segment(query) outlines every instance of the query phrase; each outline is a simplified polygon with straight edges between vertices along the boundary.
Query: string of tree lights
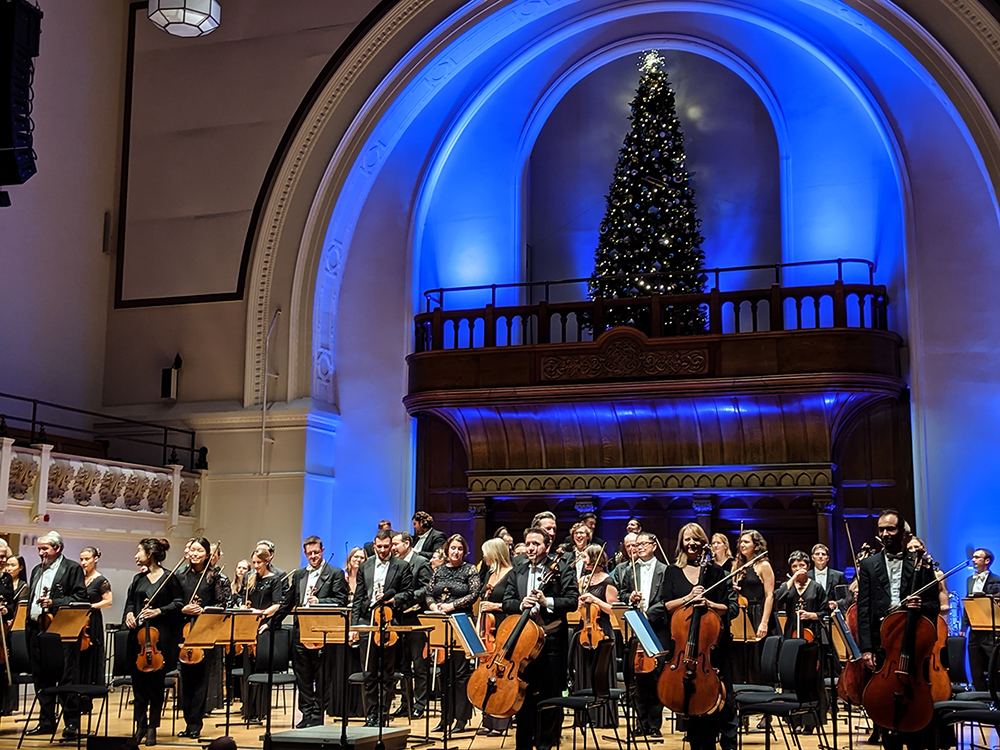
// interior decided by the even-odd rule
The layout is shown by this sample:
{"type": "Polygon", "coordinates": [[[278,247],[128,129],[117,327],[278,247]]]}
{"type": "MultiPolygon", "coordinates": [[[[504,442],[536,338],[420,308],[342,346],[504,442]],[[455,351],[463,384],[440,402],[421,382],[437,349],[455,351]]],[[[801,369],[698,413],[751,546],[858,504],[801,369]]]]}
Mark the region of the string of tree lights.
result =
{"type": "MultiPolygon", "coordinates": [[[[689,173],[685,167],[684,138],[676,112],[675,95],[669,83],[662,56],[654,51],[643,53],[638,66],[642,75],[631,106],[631,129],[624,139],[606,200],[606,212],[599,229],[594,272],[589,285],[590,296],[616,299],[705,292],[703,240],[689,173]]],[[[664,305],[663,320],[664,330],[689,334],[703,333],[706,325],[705,311],[696,305],[664,305]]],[[[629,325],[650,334],[650,310],[648,304],[615,308],[606,312],[605,319],[609,325],[629,325]]]]}

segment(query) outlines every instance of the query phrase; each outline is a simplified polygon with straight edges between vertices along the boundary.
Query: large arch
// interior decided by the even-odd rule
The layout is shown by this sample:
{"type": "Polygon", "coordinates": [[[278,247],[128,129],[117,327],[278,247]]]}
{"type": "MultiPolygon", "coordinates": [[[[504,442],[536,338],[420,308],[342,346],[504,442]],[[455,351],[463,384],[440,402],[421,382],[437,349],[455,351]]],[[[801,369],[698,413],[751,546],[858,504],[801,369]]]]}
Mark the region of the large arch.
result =
{"type": "MultiPolygon", "coordinates": [[[[341,418],[335,456],[328,448],[313,457],[304,505],[307,518],[343,515],[351,498],[366,494],[365,524],[379,508],[389,517],[406,516],[410,500],[411,426],[399,401],[406,390],[403,357],[410,349],[410,321],[419,288],[470,282],[463,273],[489,275],[491,281],[517,279],[524,149],[546,106],[573,75],[586,75],[587,61],[677,39],[697,50],[716,49],[773,103],[782,138],[786,257],[830,256],[851,245],[878,262],[880,278],[891,286],[897,328],[909,338],[920,526],[951,552],[970,542],[943,508],[962,509],[964,493],[953,485],[960,474],[974,488],[980,481],[963,470],[970,455],[987,457],[999,447],[987,424],[999,408],[992,355],[983,350],[994,305],[986,291],[1000,279],[1000,262],[980,251],[1000,239],[995,193],[1000,137],[981,94],[943,47],[897,5],[790,0],[759,2],[604,3],[599,0],[514,0],[463,5],[441,2],[398,4],[360,46],[350,76],[330,81],[329,94],[303,126],[298,169],[323,173],[312,182],[295,181],[293,158],[275,186],[255,257],[256,289],[282,272],[291,307],[288,399],[310,395],[317,410],[339,410],[341,418]],[[956,314],[952,301],[967,298],[970,287],[982,291],[982,301],[956,314]],[[282,244],[294,254],[294,267],[273,260],[282,244]],[[959,428],[954,413],[979,414],[959,428]]],[[[248,377],[257,364],[258,326],[249,326],[248,377]]],[[[989,24],[964,31],[980,49],[988,47],[989,24]]],[[[268,309],[269,286],[249,313],[268,309]]],[[[350,533],[326,532],[335,542],[350,533]]]]}

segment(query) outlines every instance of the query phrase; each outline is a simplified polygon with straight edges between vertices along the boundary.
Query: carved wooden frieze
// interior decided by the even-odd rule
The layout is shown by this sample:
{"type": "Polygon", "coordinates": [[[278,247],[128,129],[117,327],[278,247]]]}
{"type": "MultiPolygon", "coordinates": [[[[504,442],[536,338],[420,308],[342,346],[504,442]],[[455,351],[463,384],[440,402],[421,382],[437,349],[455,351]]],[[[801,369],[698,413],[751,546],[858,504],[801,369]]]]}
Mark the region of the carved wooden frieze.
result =
{"type": "Polygon", "coordinates": [[[541,362],[542,381],[582,381],[614,378],[619,379],[628,379],[640,377],[669,377],[707,375],[709,371],[709,353],[707,347],[661,351],[644,350],[637,341],[630,339],[612,341],[601,353],[558,356],[543,356],[541,362]]]}
{"type": "Polygon", "coordinates": [[[14,454],[11,460],[8,488],[9,497],[20,500],[25,498],[37,479],[40,468],[38,460],[35,456],[14,454]]]}

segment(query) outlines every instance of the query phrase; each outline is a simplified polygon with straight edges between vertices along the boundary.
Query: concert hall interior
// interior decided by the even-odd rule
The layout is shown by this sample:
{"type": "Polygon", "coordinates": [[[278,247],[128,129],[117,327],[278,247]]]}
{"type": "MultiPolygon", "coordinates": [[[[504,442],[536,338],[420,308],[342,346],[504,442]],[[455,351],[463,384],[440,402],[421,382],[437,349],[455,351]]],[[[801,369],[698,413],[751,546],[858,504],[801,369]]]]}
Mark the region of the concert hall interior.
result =
{"type": "Polygon", "coordinates": [[[6,187],[12,205],[0,209],[0,434],[0,531],[33,568],[37,537],[56,529],[71,560],[88,544],[101,547],[101,569],[117,593],[104,621],[120,623],[139,539],[166,537],[175,553],[193,536],[220,542],[227,573],[264,538],[275,542],[275,562],[289,572],[303,565],[302,539],[321,536],[330,563],[343,568],[349,549],[371,542],[381,518],[409,532],[414,511],[428,511],[439,531],[468,538],[472,563],[500,526],[519,536],[539,510],[555,511],[560,542],[583,512],[593,512],[612,553],[632,516],[658,535],[670,559],[679,530],[691,521],[735,539],[742,526],[763,532],[780,572],[791,550],[827,544],[834,568],[854,574],[853,548],[874,540],[880,511],[897,506],[946,570],[1000,542],[993,467],[1000,452],[1000,125],[1000,5],[994,0],[350,0],[223,0],[219,29],[198,39],[168,35],[146,20],[146,3],[126,0],[38,0],[43,15],[31,106],[37,175],[6,187]],[[609,189],[640,75],[636,62],[657,49],[674,90],[709,270],[704,291],[710,326],[692,337],[615,325],[596,341],[580,326],[596,309],[587,292],[609,189]]]}

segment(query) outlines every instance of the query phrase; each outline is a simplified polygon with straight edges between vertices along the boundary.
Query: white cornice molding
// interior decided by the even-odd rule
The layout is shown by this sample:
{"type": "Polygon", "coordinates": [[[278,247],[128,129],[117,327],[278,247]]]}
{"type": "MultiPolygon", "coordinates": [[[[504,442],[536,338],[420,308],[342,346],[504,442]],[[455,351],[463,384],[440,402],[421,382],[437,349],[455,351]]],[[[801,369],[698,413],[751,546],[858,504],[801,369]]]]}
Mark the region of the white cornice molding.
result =
{"type": "MultiPolygon", "coordinates": [[[[194,430],[199,433],[259,431],[261,427],[261,406],[246,408],[234,404],[210,403],[177,403],[165,411],[159,404],[138,405],[107,410],[111,415],[154,422],[161,425],[194,430]]],[[[300,399],[290,403],[282,402],[271,404],[267,411],[266,424],[268,430],[290,430],[311,428],[335,433],[341,418],[336,412],[314,410],[309,399],[300,399]]],[[[100,424],[104,430],[118,434],[140,433],[152,428],[108,422],[100,424]]]]}

